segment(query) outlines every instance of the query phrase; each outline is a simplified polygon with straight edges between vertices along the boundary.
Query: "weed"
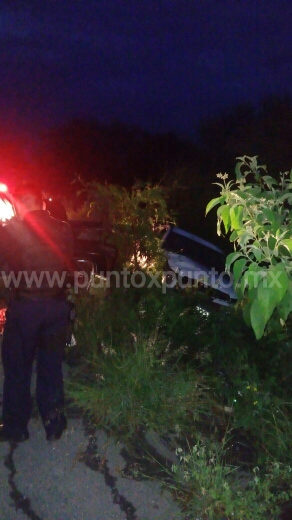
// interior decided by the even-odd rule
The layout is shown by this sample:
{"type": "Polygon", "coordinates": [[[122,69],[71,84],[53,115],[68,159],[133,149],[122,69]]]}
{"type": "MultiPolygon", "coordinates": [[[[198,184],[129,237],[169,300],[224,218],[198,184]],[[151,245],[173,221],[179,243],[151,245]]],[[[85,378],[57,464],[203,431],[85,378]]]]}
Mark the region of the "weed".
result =
{"type": "Polygon", "coordinates": [[[205,406],[208,387],[202,376],[198,372],[191,368],[182,371],[173,361],[173,351],[170,355],[164,339],[160,337],[156,328],[150,338],[132,333],[131,337],[132,345],[125,348],[120,344],[118,349],[101,342],[96,352],[92,351],[89,359],[76,369],[75,375],[67,385],[67,392],[93,419],[97,423],[106,429],[121,432],[125,435],[130,435],[140,428],[152,429],[161,432],[165,432],[176,428],[177,424],[182,426],[194,422],[194,418],[200,409],[205,406]]]}
{"type": "Polygon", "coordinates": [[[226,464],[225,460],[226,456],[224,443],[220,444],[200,439],[186,453],[179,447],[177,453],[180,459],[180,464],[172,466],[172,470],[177,480],[177,486],[176,490],[188,518],[199,518],[203,520],[253,520],[275,520],[281,512],[281,506],[292,497],[292,468],[276,462],[268,463],[264,469],[254,468],[250,474],[240,472],[237,467],[226,464]]]}
{"type": "Polygon", "coordinates": [[[187,438],[189,443],[187,450],[179,453],[181,459],[180,464],[173,468],[177,483],[178,495],[190,518],[221,520],[275,520],[281,505],[291,497],[291,437],[292,431],[290,374],[287,369],[292,353],[289,336],[263,338],[257,341],[243,322],[240,309],[227,309],[207,314],[201,312],[199,295],[179,294],[175,290],[164,296],[154,289],[150,291],[119,289],[102,302],[89,295],[77,301],[78,317],[77,336],[79,361],[67,386],[67,393],[99,426],[128,438],[134,433],[147,429],[162,433],[174,432],[176,438],[187,438]],[[199,430],[205,441],[197,440],[199,430]],[[248,474],[242,472],[243,466],[249,470],[248,474]]]}

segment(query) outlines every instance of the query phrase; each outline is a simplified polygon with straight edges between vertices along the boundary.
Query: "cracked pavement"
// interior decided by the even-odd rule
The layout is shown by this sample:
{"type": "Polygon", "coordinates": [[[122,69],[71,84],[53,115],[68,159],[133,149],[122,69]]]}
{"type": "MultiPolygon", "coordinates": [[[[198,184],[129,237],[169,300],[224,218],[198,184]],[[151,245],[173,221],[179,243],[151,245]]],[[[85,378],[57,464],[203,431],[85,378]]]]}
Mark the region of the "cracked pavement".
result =
{"type": "MultiPolygon", "coordinates": [[[[128,471],[129,463],[129,455],[126,448],[101,430],[95,430],[87,426],[82,418],[74,416],[68,418],[68,427],[59,441],[53,442],[46,441],[45,434],[40,419],[32,418],[29,424],[30,440],[20,444],[9,442],[0,443],[0,520],[167,520],[181,520],[180,509],[169,493],[158,480],[137,478],[128,471]]],[[[161,446],[161,441],[154,438],[153,450],[163,458],[167,457],[167,448],[161,446]]],[[[0,402],[2,399],[3,371],[0,363],[0,402]]],[[[174,455],[169,452],[170,462],[174,455]]]]}

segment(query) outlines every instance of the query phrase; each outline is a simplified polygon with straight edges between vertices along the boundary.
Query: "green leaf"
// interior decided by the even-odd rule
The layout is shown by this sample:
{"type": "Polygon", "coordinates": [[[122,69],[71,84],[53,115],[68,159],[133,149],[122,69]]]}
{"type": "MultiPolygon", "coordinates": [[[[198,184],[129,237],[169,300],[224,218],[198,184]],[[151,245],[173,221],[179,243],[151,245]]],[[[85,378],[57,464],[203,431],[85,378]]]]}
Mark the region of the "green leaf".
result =
{"type": "Polygon", "coordinates": [[[278,302],[278,298],[276,292],[269,287],[267,283],[267,278],[263,278],[260,283],[257,290],[257,299],[261,307],[263,316],[266,321],[267,322],[271,315],[275,307],[278,302]]]}
{"type": "Polygon", "coordinates": [[[250,161],[250,167],[253,172],[256,172],[258,167],[257,160],[258,156],[254,156],[250,158],[248,158],[250,161]]]}
{"type": "MultiPolygon", "coordinates": [[[[235,169],[236,178],[238,179],[242,178],[243,174],[242,176],[241,167],[246,163],[242,161],[238,161],[240,162],[237,162],[235,169]]],[[[237,158],[240,159],[242,158],[237,158]]]]}
{"type": "Polygon", "coordinates": [[[273,253],[275,256],[275,250],[277,245],[277,241],[275,237],[272,235],[270,235],[268,239],[268,246],[269,248],[273,253]]]}
{"type": "Polygon", "coordinates": [[[283,245],[287,248],[290,253],[292,253],[292,239],[284,239],[281,241],[281,245],[283,245]]]}
{"type": "Polygon", "coordinates": [[[237,240],[238,236],[238,232],[234,230],[231,234],[229,238],[230,242],[233,242],[237,240]]]}
{"type": "Polygon", "coordinates": [[[250,248],[255,257],[257,261],[257,262],[261,262],[262,258],[262,253],[260,248],[256,247],[254,246],[256,245],[252,245],[250,248]]]}
{"type": "Polygon", "coordinates": [[[225,205],[218,208],[217,213],[219,219],[221,219],[224,225],[225,230],[226,234],[229,230],[230,226],[230,210],[228,205],[225,205]]]}
{"type": "Polygon", "coordinates": [[[259,339],[263,336],[265,329],[266,325],[272,314],[278,302],[276,292],[267,287],[266,280],[262,280],[258,287],[257,293],[256,297],[252,303],[250,311],[251,324],[257,339],[259,339]]]}
{"type": "Polygon", "coordinates": [[[264,271],[254,262],[252,263],[251,263],[248,269],[244,273],[241,282],[243,294],[246,287],[248,287],[249,293],[251,289],[257,288],[260,283],[262,279],[265,275],[265,271],[264,271]]]}
{"type": "Polygon", "coordinates": [[[250,323],[253,330],[257,339],[259,339],[263,336],[266,324],[265,320],[262,318],[261,307],[260,303],[256,299],[251,306],[250,311],[250,323]]]}
{"type": "MultiPolygon", "coordinates": [[[[282,265],[280,264],[271,267],[268,271],[265,278],[261,280],[257,290],[256,296],[250,308],[250,314],[251,324],[257,339],[261,338],[264,333],[265,328],[274,311],[278,304],[282,301],[286,294],[290,294],[287,291],[289,284],[289,280],[286,272],[282,265]]],[[[288,296],[282,308],[282,313],[284,317],[288,311],[289,312],[290,298],[288,296]]]]}
{"type": "Polygon", "coordinates": [[[236,261],[239,258],[243,257],[243,254],[240,252],[232,252],[234,253],[230,253],[226,258],[226,270],[229,271],[232,263],[236,261]]]}
{"type": "Polygon", "coordinates": [[[231,227],[235,230],[241,229],[242,227],[242,223],[243,207],[241,206],[232,206],[230,210],[230,215],[231,227]]]}
{"type": "Polygon", "coordinates": [[[290,291],[287,291],[279,305],[278,309],[279,313],[279,317],[284,321],[286,321],[288,317],[292,310],[292,295],[290,291]]]}
{"type": "Polygon", "coordinates": [[[289,282],[288,276],[284,267],[280,263],[275,266],[271,266],[267,272],[267,276],[266,281],[267,289],[273,293],[273,296],[276,300],[277,304],[282,300],[288,288],[289,282]]]}
{"type": "MultiPolygon", "coordinates": [[[[262,193],[261,187],[257,185],[247,185],[246,188],[245,188],[248,193],[249,197],[261,197],[262,193]]],[[[250,201],[253,203],[256,201],[250,201]]]]}
{"type": "Polygon", "coordinates": [[[211,209],[212,209],[217,205],[223,202],[224,200],[224,198],[222,197],[218,197],[213,199],[207,204],[206,208],[205,215],[207,215],[211,209]]]}
{"type": "Polygon", "coordinates": [[[268,175],[264,175],[262,178],[266,184],[267,184],[269,188],[273,186],[274,185],[278,185],[278,181],[272,177],[268,175]]]}
{"type": "Polygon", "coordinates": [[[270,224],[274,224],[275,223],[276,215],[274,211],[273,211],[269,208],[264,208],[263,207],[262,212],[264,216],[266,221],[272,223],[270,224]]]}
{"type": "Polygon", "coordinates": [[[247,260],[244,258],[242,258],[234,262],[233,269],[233,282],[235,286],[241,277],[242,277],[244,269],[247,263],[247,260]]]}
{"type": "Polygon", "coordinates": [[[248,231],[245,231],[239,236],[238,240],[238,244],[243,250],[247,244],[254,238],[252,233],[248,231]]]}
{"type": "Polygon", "coordinates": [[[279,197],[278,200],[279,201],[283,202],[291,197],[291,193],[285,193],[285,194],[279,197]]]}

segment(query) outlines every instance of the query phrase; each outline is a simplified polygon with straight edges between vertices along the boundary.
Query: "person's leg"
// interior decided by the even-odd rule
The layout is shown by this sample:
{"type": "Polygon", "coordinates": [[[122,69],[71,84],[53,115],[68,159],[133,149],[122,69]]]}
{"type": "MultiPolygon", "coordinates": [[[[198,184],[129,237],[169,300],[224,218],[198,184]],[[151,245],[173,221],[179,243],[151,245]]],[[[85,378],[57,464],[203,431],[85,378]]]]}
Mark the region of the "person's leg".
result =
{"type": "Polygon", "coordinates": [[[36,335],[35,318],[26,302],[16,300],[11,303],[6,314],[6,321],[3,338],[2,347],[2,360],[4,372],[3,401],[3,411],[2,415],[3,429],[9,436],[17,438],[28,437],[27,425],[31,414],[31,396],[30,389],[32,366],[36,345],[36,335]]]}
{"type": "MultiPolygon", "coordinates": [[[[38,350],[37,357],[37,375],[36,398],[40,414],[44,423],[49,419],[63,412],[64,406],[64,399],[63,380],[62,365],[63,355],[61,346],[60,344],[59,349],[56,345],[56,336],[53,337],[48,335],[46,339],[46,346],[42,345],[38,350]],[[47,341],[49,341],[51,345],[47,345],[47,341]]],[[[62,330],[58,339],[61,342],[63,338],[63,332],[62,330]]]]}
{"type": "Polygon", "coordinates": [[[63,381],[62,364],[66,339],[67,328],[69,323],[69,315],[70,309],[67,301],[51,300],[46,303],[46,317],[44,324],[37,356],[37,380],[36,397],[39,410],[47,435],[47,440],[59,438],[66,426],[66,420],[64,414],[64,396],[63,381]]]}

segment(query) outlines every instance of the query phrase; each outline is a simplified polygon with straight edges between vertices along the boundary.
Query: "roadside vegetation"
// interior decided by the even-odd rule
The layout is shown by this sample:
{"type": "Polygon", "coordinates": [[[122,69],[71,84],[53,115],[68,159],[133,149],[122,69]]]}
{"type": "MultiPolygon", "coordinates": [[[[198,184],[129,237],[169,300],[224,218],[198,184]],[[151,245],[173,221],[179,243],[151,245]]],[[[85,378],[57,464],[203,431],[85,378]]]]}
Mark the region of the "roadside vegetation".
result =
{"type": "MultiPolygon", "coordinates": [[[[138,433],[153,431],[171,438],[171,445],[177,455],[177,461],[169,470],[171,478],[168,483],[181,505],[184,517],[190,520],[277,520],[292,498],[292,460],[291,456],[292,420],[292,340],[289,311],[279,317],[280,296],[276,299],[271,312],[265,310],[264,304],[270,305],[271,297],[264,298],[246,283],[241,289],[241,299],[235,307],[220,307],[210,304],[207,292],[203,294],[190,287],[183,291],[175,287],[164,292],[159,287],[114,287],[100,290],[99,295],[87,293],[76,297],[78,316],[75,328],[78,347],[68,351],[69,361],[75,361],[67,388],[68,397],[83,409],[95,424],[128,441],[138,433]],[[260,310],[250,321],[250,297],[259,302],[260,310]]],[[[289,288],[289,235],[280,237],[279,254],[274,254],[275,264],[263,264],[256,250],[256,263],[267,270],[273,265],[279,266],[282,256],[280,246],[285,248],[285,272],[288,278],[285,294],[289,288]]],[[[244,258],[251,239],[240,240],[240,230],[237,226],[236,244],[239,257],[229,257],[229,263],[244,258]]],[[[262,223],[264,233],[268,233],[268,226],[273,224],[271,211],[267,220],[262,223]]],[[[147,225],[135,243],[142,243],[142,238],[147,236],[147,225]]],[[[237,221],[246,229],[247,223],[239,218],[236,209],[237,221]]],[[[226,233],[236,220],[230,220],[229,228],[223,220],[226,233]]],[[[266,247],[263,238],[263,247],[257,237],[257,248],[266,247]]],[[[285,196],[285,211],[291,201],[285,196]]],[[[263,205],[264,188],[259,196],[263,205]]],[[[223,208],[226,199],[217,201],[223,208]]],[[[248,259],[243,270],[249,268],[248,259]]],[[[150,274],[144,266],[146,278],[150,274]]],[[[285,194],[290,190],[287,182],[285,194]]],[[[219,210],[218,218],[223,218],[219,210]]]]}

